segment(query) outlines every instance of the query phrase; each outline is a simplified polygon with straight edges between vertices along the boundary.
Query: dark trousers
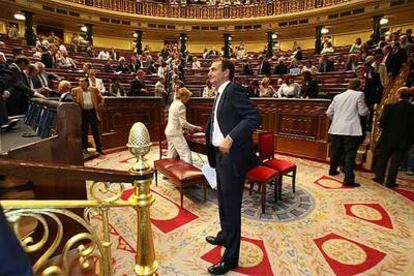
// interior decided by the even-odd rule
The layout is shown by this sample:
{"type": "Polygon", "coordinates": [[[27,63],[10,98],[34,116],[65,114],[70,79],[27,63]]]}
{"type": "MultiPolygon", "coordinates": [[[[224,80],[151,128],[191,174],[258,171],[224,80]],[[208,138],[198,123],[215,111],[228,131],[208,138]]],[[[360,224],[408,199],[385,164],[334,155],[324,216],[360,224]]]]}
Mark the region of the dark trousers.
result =
{"type": "Polygon", "coordinates": [[[97,151],[101,151],[102,150],[102,146],[100,138],[99,129],[99,123],[95,109],[91,109],[93,110],[82,110],[82,141],[83,149],[87,149],[88,147],[88,134],[89,126],[90,124],[96,147],[97,151]]]}
{"type": "Polygon", "coordinates": [[[216,154],[217,189],[219,207],[219,211],[221,230],[217,236],[217,238],[225,242],[225,250],[222,259],[225,263],[237,265],[239,260],[240,245],[241,239],[241,207],[243,187],[244,176],[239,175],[239,173],[235,171],[235,167],[229,154],[223,155],[217,151],[216,154]]]}
{"type": "Polygon", "coordinates": [[[392,149],[394,148],[384,146],[384,147],[377,148],[376,152],[375,165],[374,169],[375,171],[376,179],[380,181],[380,182],[384,182],[386,169],[389,159],[391,158],[390,164],[388,170],[388,174],[387,178],[386,185],[390,185],[392,186],[396,184],[396,179],[398,172],[399,166],[400,166],[406,152],[406,150],[400,149],[392,149]]]}
{"type": "Polygon", "coordinates": [[[355,160],[358,148],[361,142],[361,136],[353,136],[335,135],[331,135],[331,153],[330,168],[329,170],[331,174],[337,171],[339,165],[344,164],[345,176],[344,183],[347,184],[351,184],[351,185],[355,183],[355,173],[354,175],[355,160]]]}
{"type": "Polygon", "coordinates": [[[2,207],[0,205],[0,271],[0,275],[11,275],[28,276],[32,275],[32,271],[31,262],[29,258],[20,245],[12,230],[9,226],[7,221],[3,213],[2,207]]]}

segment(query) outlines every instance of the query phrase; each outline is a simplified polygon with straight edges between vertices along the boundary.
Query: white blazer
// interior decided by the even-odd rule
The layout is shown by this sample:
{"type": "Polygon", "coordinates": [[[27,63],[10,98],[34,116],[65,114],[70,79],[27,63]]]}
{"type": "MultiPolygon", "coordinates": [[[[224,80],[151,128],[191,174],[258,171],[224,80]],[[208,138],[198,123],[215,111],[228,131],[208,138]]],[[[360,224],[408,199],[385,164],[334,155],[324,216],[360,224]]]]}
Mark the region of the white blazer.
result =
{"type": "Polygon", "coordinates": [[[335,96],[326,113],[329,118],[332,122],[328,132],[330,134],[336,135],[357,136],[362,136],[362,131],[361,124],[359,116],[364,116],[368,115],[369,110],[365,103],[364,94],[362,92],[349,89],[344,92],[336,96],[335,96]]]}
{"type": "Polygon", "coordinates": [[[95,77],[96,81],[95,79],[96,84],[94,87],[92,84],[92,82],[90,78],[88,79],[89,81],[89,85],[96,88],[100,91],[98,92],[105,93],[105,87],[103,82],[102,79],[96,78],[95,77]]]}
{"type": "Polygon", "coordinates": [[[183,128],[191,130],[197,127],[187,122],[186,117],[186,108],[184,104],[178,99],[175,99],[169,108],[168,121],[165,131],[165,135],[168,136],[176,136],[183,135],[183,128]]]}

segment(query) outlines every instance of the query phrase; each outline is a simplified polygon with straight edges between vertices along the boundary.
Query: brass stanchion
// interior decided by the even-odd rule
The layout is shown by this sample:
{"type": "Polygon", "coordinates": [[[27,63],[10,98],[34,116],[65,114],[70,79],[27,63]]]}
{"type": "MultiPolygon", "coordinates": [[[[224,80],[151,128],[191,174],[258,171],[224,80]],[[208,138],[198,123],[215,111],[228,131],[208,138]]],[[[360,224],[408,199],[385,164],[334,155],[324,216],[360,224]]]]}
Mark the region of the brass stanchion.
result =
{"type": "Polygon", "coordinates": [[[155,273],[158,268],[158,263],[155,259],[155,252],[152,233],[152,229],[150,221],[150,207],[155,199],[151,193],[150,186],[153,176],[153,171],[144,160],[144,156],[150,151],[150,140],[148,131],[143,123],[135,123],[131,129],[129,134],[128,147],[131,153],[137,157],[137,163],[129,170],[137,176],[137,180],[134,181],[134,193],[129,200],[136,204],[135,209],[137,213],[137,252],[135,258],[136,262],[134,271],[138,275],[151,275],[155,273]]]}

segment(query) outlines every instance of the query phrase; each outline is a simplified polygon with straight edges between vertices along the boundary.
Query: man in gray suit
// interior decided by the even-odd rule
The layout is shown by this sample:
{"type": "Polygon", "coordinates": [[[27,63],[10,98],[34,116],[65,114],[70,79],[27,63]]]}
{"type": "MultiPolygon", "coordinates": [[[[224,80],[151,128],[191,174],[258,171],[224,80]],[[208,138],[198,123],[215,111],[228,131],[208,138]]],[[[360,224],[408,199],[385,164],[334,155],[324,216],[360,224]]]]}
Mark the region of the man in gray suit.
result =
{"type": "Polygon", "coordinates": [[[349,82],[349,89],[339,95],[335,96],[326,113],[329,118],[332,122],[328,132],[331,136],[331,156],[329,174],[334,175],[340,174],[337,170],[339,165],[344,161],[345,173],[344,185],[354,187],[361,186],[355,182],[355,177],[354,170],[356,154],[363,134],[359,116],[367,116],[369,111],[366,105],[363,92],[358,91],[360,87],[360,83],[359,79],[351,79],[349,82]]]}

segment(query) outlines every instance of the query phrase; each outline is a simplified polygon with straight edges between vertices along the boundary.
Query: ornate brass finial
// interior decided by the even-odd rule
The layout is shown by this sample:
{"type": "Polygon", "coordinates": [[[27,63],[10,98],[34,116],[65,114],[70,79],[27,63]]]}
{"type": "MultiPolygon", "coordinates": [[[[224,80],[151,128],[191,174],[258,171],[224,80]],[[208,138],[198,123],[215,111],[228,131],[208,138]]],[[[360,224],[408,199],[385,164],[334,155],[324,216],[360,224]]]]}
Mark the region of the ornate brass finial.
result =
{"type": "Polygon", "coordinates": [[[150,166],[144,161],[144,156],[149,153],[151,145],[149,134],[147,129],[143,123],[138,122],[133,125],[130,131],[129,136],[127,147],[128,147],[130,152],[137,157],[137,162],[130,170],[137,173],[144,174],[151,170],[150,166]]]}

